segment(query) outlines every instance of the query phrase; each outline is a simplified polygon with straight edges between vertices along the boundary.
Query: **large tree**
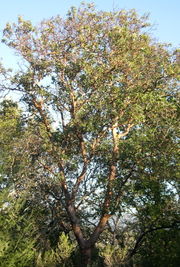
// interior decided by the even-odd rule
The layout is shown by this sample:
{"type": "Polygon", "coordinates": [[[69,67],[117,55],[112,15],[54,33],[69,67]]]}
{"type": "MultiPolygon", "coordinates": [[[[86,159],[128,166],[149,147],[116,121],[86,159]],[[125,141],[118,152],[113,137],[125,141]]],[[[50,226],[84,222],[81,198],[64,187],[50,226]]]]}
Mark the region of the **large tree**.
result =
{"type": "MultiPolygon", "coordinates": [[[[136,211],[140,211],[143,204],[149,206],[153,203],[163,203],[162,196],[177,192],[177,161],[178,99],[177,82],[178,66],[173,50],[153,40],[148,33],[147,17],[139,17],[135,11],[101,12],[96,11],[93,6],[81,6],[78,10],[72,8],[65,19],[57,17],[42,21],[36,28],[31,23],[20,18],[17,24],[7,24],[4,34],[3,42],[14,49],[24,64],[12,78],[9,86],[3,85],[15,93],[21,91],[21,100],[25,118],[24,127],[24,133],[17,143],[15,151],[18,168],[14,181],[16,193],[20,194],[25,191],[26,197],[37,203],[42,203],[42,199],[49,203],[55,202],[59,208],[59,212],[65,214],[65,222],[68,221],[79,245],[82,255],[82,266],[86,266],[91,261],[91,253],[101,234],[107,227],[112,228],[112,218],[117,217],[127,218],[127,212],[131,208],[137,217],[136,211]]],[[[174,217],[170,217],[168,227],[177,221],[174,217]]],[[[127,255],[133,255],[139,242],[137,238],[137,244],[127,255]]],[[[157,225],[153,225],[154,229],[160,227],[160,219],[157,225]]],[[[144,234],[150,228],[144,228],[144,234]]]]}

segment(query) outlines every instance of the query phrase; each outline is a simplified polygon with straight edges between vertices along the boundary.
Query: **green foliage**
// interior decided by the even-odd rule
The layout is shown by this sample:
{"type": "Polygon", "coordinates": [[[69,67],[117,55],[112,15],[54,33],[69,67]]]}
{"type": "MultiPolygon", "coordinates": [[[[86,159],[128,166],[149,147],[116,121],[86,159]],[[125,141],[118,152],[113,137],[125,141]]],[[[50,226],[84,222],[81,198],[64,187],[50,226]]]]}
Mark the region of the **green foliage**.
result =
{"type": "Polygon", "coordinates": [[[118,266],[118,264],[122,263],[123,265],[124,260],[126,255],[125,248],[121,248],[117,246],[108,244],[107,245],[100,249],[100,255],[104,260],[105,267],[106,266],[113,267],[118,266]]]}
{"type": "Polygon", "coordinates": [[[24,205],[22,201],[18,201],[14,202],[14,196],[12,199],[7,193],[0,196],[3,198],[3,204],[0,208],[0,234],[1,238],[0,245],[0,262],[1,262],[0,266],[4,266],[13,267],[17,266],[20,267],[33,266],[35,258],[35,252],[34,248],[35,242],[31,236],[31,231],[33,231],[33,226],[31,222],[26,218],[26,214],[23,215],[21,211],[24,205]]]}
{"type": "Polygon", "coordinates": [[[0,151],[1,149],[0,158],[0,178],[1,184],[0,186],[3,187],[7,185],[10,181],[8,177],[13,175],[17,170],[16,169],[17,167],[16,160],[14,152],[16,149],[16,144],[21,135],[22,124],[21,115],[20,111],[16,103],[9,100],[5,100],[1,102],[0,107],[0,151]]]}
{"type": "Polygon", "coordinates": [[[168,230],[162,230],[155,233],[151,233],[150,235],[146,237],[143,244],[138,253],[136,257],[136,262],[139,263],[144,266],[151,266],[156,267],[160,266],[165,267],[171,267],[178,266],[180,258],[179,255],[180,255],[179,234],[179,229],[177,230],[170,230],[166,229],[168,230]]]}
{"type": "Polygon", "coordinates": [[[58,263],[65,263],[70,256],[74,250],[75,246],[70,242],[68,236],[63,233],[62,232],[61,237],[60,235],[58,245],[55,251],[56,257],[58,263]]]}
{"type": "Polygon", "coordinates": [[[43,256],[39,255],[37,259],[37,265],[38,267],[59,266],[73,266],[72,263],[71,258],[70,260],[71,255],[75,248],[75,244],[74,244],[69,240],[68,236],[63,233],[62,233],[59,238],[59,240],[56,248],[45,252],[43,256]]]}

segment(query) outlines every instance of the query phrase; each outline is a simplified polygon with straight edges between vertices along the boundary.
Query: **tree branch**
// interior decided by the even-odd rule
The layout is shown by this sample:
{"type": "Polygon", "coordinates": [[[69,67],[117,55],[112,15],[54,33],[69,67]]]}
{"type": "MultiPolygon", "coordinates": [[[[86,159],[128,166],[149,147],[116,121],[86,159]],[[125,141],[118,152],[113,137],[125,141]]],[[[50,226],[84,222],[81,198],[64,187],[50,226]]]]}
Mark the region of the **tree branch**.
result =
{"type": "Polygon", "coordinates": [[[152,232],[164,229],[169,229],[177,227],[177,226],[180,222],[180,221],[174,221],[171,225],[161,226],[153,228],[147,230],[142,233],[141,234],[136,241],[136,242],[133,249],[130,252],[127,258],[130,259],[135,253],[136,255],[136,253],[140,246],[143,241],[144,237],[148,234],[152,232]]]}

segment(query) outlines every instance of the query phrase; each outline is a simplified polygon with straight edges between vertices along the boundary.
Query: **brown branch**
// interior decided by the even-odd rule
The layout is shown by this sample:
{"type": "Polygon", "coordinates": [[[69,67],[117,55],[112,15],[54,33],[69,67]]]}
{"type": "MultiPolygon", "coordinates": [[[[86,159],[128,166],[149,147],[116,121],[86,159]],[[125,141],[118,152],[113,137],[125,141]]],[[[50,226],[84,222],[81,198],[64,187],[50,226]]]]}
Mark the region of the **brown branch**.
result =
{"type": "Polygon", "coordinates": [[[73,188],[71,196],[71,201],[73,202],[75,201],[75,197],[78,190],[80,184],[84,179],[86,174],[87,168],[87,163],[85,163],[83,167],[83,169],[81,173],[77,178],[76,182],[73,188]]]}
{"type": "MultiPolygon", "coordinates": [[[[110,215],[110,208],[113,192],[112,193],[113,181],[115,180],[116,176],[117,168],[117,164],[119,152],[119,142],[120,138],[128,134],[133,124],[129,124],[125,132],[120,134],[117,132],[118,126],[117,117],[111,128],[113,140],[112,160],[112,162],[110,166],[110,172],[108,178],[108,182],[105,199],[103,205],[103,210],[102,215],[98,224],[95,229],[90,238],[87,242],[89,246],[93,246],[98,239],[100,234],[102,233],[109,219],[112,215],[111,213],[110,215]]],[[[129,174],[129,175],[125,180],[124,182],[125,184],[131,174],[129,174]]]]}
{"type": "Polygon", "coordinates": [[[32,102],[35,107],[38,111],[41,117],[46,128],[47,132],[50,138],[51,136],[50,125],[49,125],[47,117],[45,113],[44,114],[43,106],[43,102],[41,101],[37,101],[33,96],[32,98],[32,102]]]}
{"type": "Polygon", "coordinates": [[[64,117],[64,115],[61,109],[60,112],[61,117],[62,125],[63,131],[65,127],[64,117]]]}
{"type": "Polygon", "coordinates": [[[112,196],[113,194],[112,189],[113,185],[113,181],[114,181],[116,177],[117,165],[118,158],[119,152],[119,136],[117,132],[118,123],[117,122],[117,118],[115,122],[112,126],[111,131],[112,131],[113,143],[112,158],[112,162],[110,166],[110,172],[109,174],[107,187],[106,194],[103,206],[103,214],[108,214],[109,212],[112,196]]]}
{"type": "Polygon", "coordinates": [[[135,254],[136,254],[136,253],[140,246],[143,241],[144,237],[148,234],[152,232],[164,229],[168,229],[177,227],[180,222],[180,221],[176,221],[174,222],[170,225],[157,227],[149,229],[144,232],[140,235],[136,241],[136,242],[133,249],[130,252],[128,256],[128,260],[129,259],[135,254]]]}
{"type": "Polygon", "coordinates": [[[122,183],[119,189],[119,193],[117,194],[115,202],[116,202],[115,207],[116,209],[120,203],[121,199],[121,198],[123,195],[123,191],[121,190],[122,188],[127,182],[131,176],[134,170],[132,169],[128,175],[126,177],[122,183]]]}
{"type": "Polygon", "coordinates": [[[68,204],[71,202],[69,200],[69,203],[67,203],[66,209],[68,214],[69,214],[70,219],[73,231],[78,242],[81,248],[84,248],[85,247],[85,243],[86,243],[82,233],[78,218],[77,218],[76,214],[76,210],[73,204],[68,204]]]}
{"type": "Polygon", "coordinates": [[[119,138],[126,136],[129,132],[130,130],[134,125],[135,124],[128,124],[127,128],[126,129],[123,133],[119,133],[119,138]]]}
{"type": "Polygon", "coordinates": [[[102,216],[99,222],[91,236],[87,242],[88,246],[91,247],[95,244],[99,237],[99,236],[103,231],[107,223],[107,222],[111,216],[111,215],[106,214],[102,216]]]}
{"type": "Polygon", "coordinates": [[[118,144],[117,127],[117,123],[115,122],[111,129],[112,131],[113,140],[114,146],[113,144],[112,158],[112,162],[110,166],[110,172],[108,178],[108,182],[105,199],[103,205],[103,210],[102,215],[98,224],[87,243],[91,246],[94,245],[97,240],[98,240],[99,236],[103,231],[108,221],[111,216],[110,212],[109,214],[110,208],[111,200],[113,192],[112,191],[113,181],[115,180],[116,174],[118,155],[119,151],[118,144]]]}
{"type": "Polygon", "coordinates": [[[87,168],[89,161],[87,158],[87,154],[86,147],[84,142],[82,133],[81,132],[77,132],[77,135],[80,142],[81,153],[83,160],[84,164],[81,174],[77,177],[76,182],[73,188],[71,196],[71,201],[74,202],[75,200],[76,194],[78,190],[80,184],[84,179],[86,175],[87,169],[87,168]]]}
{"type": "Polygon", "coordinates": [[[38,160],[38,161],[44,168],[44,169],[48,170],[51,174],[56,175],[52,169],[52,168],[49,167],[49,166],[38,160]]]}

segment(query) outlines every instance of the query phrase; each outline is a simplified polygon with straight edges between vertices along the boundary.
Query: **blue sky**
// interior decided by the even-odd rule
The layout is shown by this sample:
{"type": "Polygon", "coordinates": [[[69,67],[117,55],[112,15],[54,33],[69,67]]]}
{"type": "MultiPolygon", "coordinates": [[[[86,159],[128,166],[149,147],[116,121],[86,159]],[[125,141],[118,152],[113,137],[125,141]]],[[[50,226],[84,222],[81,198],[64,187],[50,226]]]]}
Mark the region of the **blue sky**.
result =
{"type": "MultiPolygon", "coordinates": [[[[172,43],[173,47],[177,48],[180,43],[180,36],[179,32],[180,24],[180,1],[178,0],[110,0],[96,0],[94,1],[84,1],[87,2],[94,2],[97,8],[98,9],[105,10],[130,9],[134,8],[141,14],[146,13],[150,13],[150,20],[154,27],[153,36],[157,38],[161,42],[172,43]]],[[[71,6],[79,6],[82,1],[78,0],[2,0],[0,8],[0,30],[2,30],[7,22],[17,22],[17,15],[22,15],[25,19],[29,19],[35,24],[45,18],[49,18],[58,14],[64,17],[71,6]]],[[[11,65],[14,60],[13,57],[13,52],[9,51],[5,46],[1,44],[0,47],[0,58],[2,58],[5,65],[11,65]]]]}

